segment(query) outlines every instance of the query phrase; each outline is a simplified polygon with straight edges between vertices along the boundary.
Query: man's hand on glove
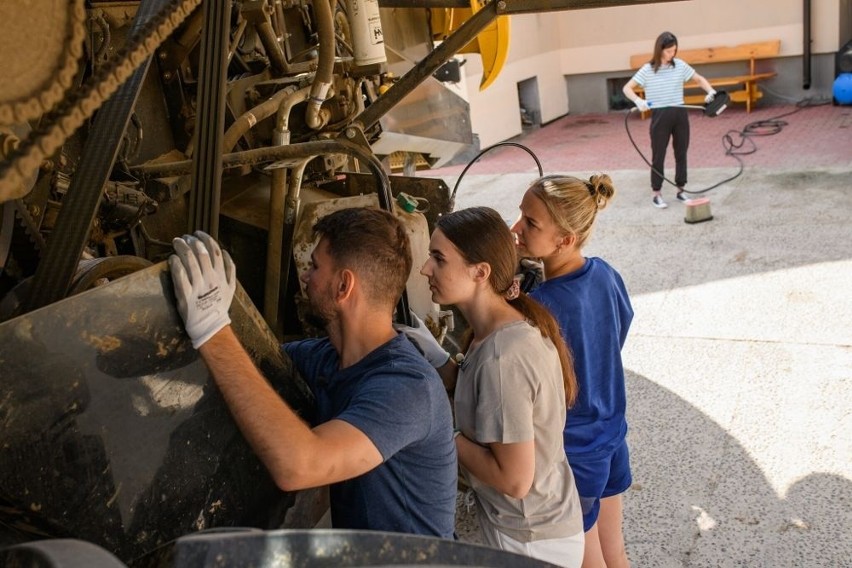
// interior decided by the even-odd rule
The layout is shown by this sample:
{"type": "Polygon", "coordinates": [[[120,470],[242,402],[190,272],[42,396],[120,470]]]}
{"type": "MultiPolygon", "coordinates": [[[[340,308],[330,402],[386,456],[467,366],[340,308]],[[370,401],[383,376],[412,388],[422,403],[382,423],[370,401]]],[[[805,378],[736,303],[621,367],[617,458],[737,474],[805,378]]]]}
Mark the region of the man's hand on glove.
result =
{"type": "Polygon", "coordinates": [[[714,90],[711,90],[705,97],[705,104],[709,104],[714,100],[715,96],[718,93],[714,90]]]}
{"type": "Polygon", "coordinates": [[[413,326],[407,326],[403,324],[395,323],[394,328],[398,331],[404,333],[407,337],[424,356],[431,365],[436,369],[441,367],[448,362],[450,355],[438,342],[432,334],[424,322],[412,311],[411,314],[413,326]]]}
{"type": "Polygon", "coordinates": [[[193,345],[197,349],[216,333],[231,322],[228,312],[236,287],[236,277],[235,266],[229,254],[221,249],[216,241],[209,235],[201,231],[197,231],[192,235],[173,239],[174,254],[168,258],[177,301],[177,307],[193,345]]]}
{"type": "Polygon", "coordinates": [[[645,112],[651,109],[646,101],[642,97],[638,97],[633,101],[637,109],[641,112],[645,112]]]}

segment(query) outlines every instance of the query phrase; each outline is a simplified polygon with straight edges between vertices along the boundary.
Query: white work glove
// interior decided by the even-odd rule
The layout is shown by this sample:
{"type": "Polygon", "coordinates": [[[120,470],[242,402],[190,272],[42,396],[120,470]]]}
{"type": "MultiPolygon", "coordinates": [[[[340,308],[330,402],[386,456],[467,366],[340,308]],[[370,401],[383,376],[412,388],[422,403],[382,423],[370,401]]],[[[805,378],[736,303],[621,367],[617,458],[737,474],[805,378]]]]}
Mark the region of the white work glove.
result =
{"type": "Polygon", "coordinates": [[[644,112],[650,110],[650,107],[646,101],[642,97],[638,97],[633,101],[636,107],[640,112],[644,112]]]}
{"type": "Polygon", "coordinates": [[[221,249],[216,241],[209,235],[201,231],[196,231],[193,236],[188,235],[172,240],[175,253],[168,258],[174,285],[178,311],[183,319],[186,331],[192,341],[193,347],[197,349],[216,333],[231,322],[228,312],[236,287],[236,277],[235,266],[229,254],[221,249]]]}
{"type": "Polygon", "coordinates": [[[441,346],[423,321],[411,310],[413,326],[396,323],[392,326],[398,331],[404,333],[407,337],[424,356],[429,363],[436,369],[441,367],[446,364],[451,355],[441,346]]]}
{"type": "Polygon", "coordinates": [[[709,104],[714,100],[715,96],[717,93],[715,90],[711,89],[711,91],[706,95],[704,100],[705,104],[709,104]]]}

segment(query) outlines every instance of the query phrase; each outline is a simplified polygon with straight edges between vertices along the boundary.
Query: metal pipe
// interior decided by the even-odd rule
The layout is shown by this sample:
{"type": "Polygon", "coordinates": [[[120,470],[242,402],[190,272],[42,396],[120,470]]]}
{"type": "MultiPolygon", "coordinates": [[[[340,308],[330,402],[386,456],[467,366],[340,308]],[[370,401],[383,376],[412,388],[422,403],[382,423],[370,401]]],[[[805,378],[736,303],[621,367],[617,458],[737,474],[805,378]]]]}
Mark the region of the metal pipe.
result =
{"type": "Polygon", "coordinates": [[[361,129],[366,131],[376,124],[380,119],[421,83],[474,38],[497,17],[497,2],[490,2],[474,14],[417,64],[409,70],[381,96],[355,118],[354,123],[360,125],[361,129]]]}
{"type": "MultiPolygon", "coordinates": [[[[355,157],[366,166],[377,182],[377,196],[381,208],[393,213],[394,204],[388,176],[379,160],[369,149],[343,139],[337,139],[261,148],[226,154],[222,158],[223,168],[251,165],[284,160],[296,160],[294,171],[299,175],[292,175],[289,183],[290,191],[284,214],[285,230],[282,236],[282,251],[285,238],[289,246],[293,238],[290,225],[295,226],[295,215],[298,211],[298,194],[301,183],[301,173],[308,162],[318,155],[341,153],[355,157]],[[288,217],[293,212],[292,224],[288,217]]],[[[192,166],[192,161],[185,160],[180,162],[139,166],[132,169],[136,174],[145,177],[166,177],[186,175],[192,166]]],[[[397,307],[399,321],[407,325],[412,325],[407,294],[404,290],[397,307]]],[[[276,278],[280,278],[283,267],[274,263],[281,260],[281,254],[273,254],[269,251],[267,257],[267,277],[274,273],[276,278]]],[[[267,279],[264,298],[272,298],[272,290],[276,290],[279,285],[267,279]]],[[[271,316],[271,308],[264,307],[266,316],[277,322],[277,296],[270,305],[274,302],[276,313],[271,316]]],[[[288,272],[290,259],[286,258],[283,264],[288,272]]],[[[270,243],[269,249],[274,248],[274,243],[270,243]]]]}
{"type": "MultiPolygon", "coordinates": [[[[282,146],[266,147],[225,154],[221,157],[223,169],[248,165],[250,166],[285,160],[300,160],[326,154],[345,154],[355,157],[365,164],[375,178],[378,184],[377,190],[380,206],[387,211],[392,211],[393,203],[389,179],[380,162],[369,149],[343,139],[313,141],[282,146]]],[[[132,167],[131,171],[142,177],[153,178],[180,176],[189,174],[192,168],[192,160],[183,160],[178,162],[159,164],[148,164],[132,167]]]]}
{"type": "Polygon", "coordinates": [[[277,168],[272,171],[269,203],[266,260],[263,313],[264,317],[271,329],[277,332],[278,315],[278,305],[280,281],[280,266],[282,251],[282,242],[287,176],[288,168],[277,168]]]}
{"type": "MultiPolygon", "coordinates": [[[[269,245],[267,250],[265,290],[264,295],[264,313],[268,324],[277,334],[281,278],[288,278],[291,262],[295,229],[300,201],[300,193],[304,170],[310,159],[304,159],[290,170],[289,187],[286,198],[281,200],[283,213],[281,217],[270,215],[269,245]]],[[[280,209],[276,205],[276,212],[280,209]]]]}
{"type": "Polygon", "coordinates": [[[283,75],[290,72],[289,66],[282,49],[279,43],[271,24],[267,19],[255,25],[258,35],[269,59],[270,64],[274,70],[283,75]]]}
{"type": "Polygon", "coordinates": [[[227,54],[227,61],[229,64],[233,56],[236,51],[237,47],[242,39],[245,32],[247,25],[247,20],[241,19],[235,32],[227,54]]]}
{"type": "MultiPolygon", "coordinates": [[[[274,168],[271,177],[270,197],[263,312],[268,325],[277,332],[281,277],[282,272],[286,276],[289,270],[289,253],[285,255],[283,251],[291,251],[302,176],[305,167],[312,157],[308,157],[296,164],[290,178],[289,191],[286,191],[288,168],[274,168]],[[282,269],[282,262],[287,267],[282,269]]],[[[279,100],[276,115],[276,124],[273,134],[273,142],[275,146],[288,146],[290,141],[289,118],[293,107],[306,99],[311,91],[311,87],[306,87],[296,91],[290,91],[290,96],[279,100]]]]}
{"type": "Polygon", "coordinates": [[[286,99],[281,101],[277,110],[275,131],[284,135],[285,137],[283,144],[289,144],[290,139],[289,122],[290,115],[293,107],[297,104],[307,100],[310,95],[312,87],[304,87],[304,88],[294,91],[291,96],[286,99]]]}
{"type": "Polygon", "coordinates": [[[802,87],[806,90],[810,88],[811,84],[811,46],[812,42],[811,33],[811,0],[803,0],[803,83],[802,87]]]}
{"type": "Polygon", "coordinates": [[[242,136],[258,123],[267,118],[278,111],[283,101],[295,92],[295,87],[291,86],[274,93],[270,98],[242,114],[228,129],[225,133],[223,141],[223,151],[228,152],[232,150],[242,136]]]}

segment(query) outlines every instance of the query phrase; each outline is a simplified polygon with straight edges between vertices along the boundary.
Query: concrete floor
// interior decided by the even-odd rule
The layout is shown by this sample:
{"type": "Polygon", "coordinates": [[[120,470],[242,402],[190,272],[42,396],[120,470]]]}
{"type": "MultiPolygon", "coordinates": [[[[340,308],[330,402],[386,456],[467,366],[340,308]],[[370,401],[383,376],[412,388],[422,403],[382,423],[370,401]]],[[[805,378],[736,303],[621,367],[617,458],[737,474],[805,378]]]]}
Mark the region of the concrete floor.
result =
{"type": "MultiPolygon", "coordinates": [[[[623,114],[566,117],[515,140],[530,147],[542,161],[546,174],[560,172],[586,177],[599,169],[611,174],[618,192],[610,208],[602,211],[585,255],[603,257],[620,270],[630,291],[636,314],[624,352],[627,373],[629,436],[634,483],[625,496],[625,533],[629,557],[635,567],[735,567],[852,566],[852,222],[852,108],[826,106],[803,109],[783,119],[789,124],[776,135],[756,139],[758,152],[744,158],[745,169],[739,178],[708,193],[713,219],[705,223],[685,224],[683,204],[674,201],[672,188],[663,188],[670,208],[661,211],[651,206],[648,174],[623,132],[623,114]]],[[[459,184],[457,208],[488,204],[513,220],[523,189],[536,175],[533,160],[519,149],[503,148],[477,162],[459,184]]],[[[733,108],[717,119],[693,118],[689,189],[696,190],[736,173],[736,162],[725,156],[720,140],[726,131],[797,109],[789,107],[766,107],[750,114],[733,108]]],[[[476,542],[475,521],[460,508],[460,534],[476,542]]],[[[647,123],[630,122],[638,145],[647,147],[647,123]]],[[[453,188],[461,165],[437,172],[453,188]]]]}

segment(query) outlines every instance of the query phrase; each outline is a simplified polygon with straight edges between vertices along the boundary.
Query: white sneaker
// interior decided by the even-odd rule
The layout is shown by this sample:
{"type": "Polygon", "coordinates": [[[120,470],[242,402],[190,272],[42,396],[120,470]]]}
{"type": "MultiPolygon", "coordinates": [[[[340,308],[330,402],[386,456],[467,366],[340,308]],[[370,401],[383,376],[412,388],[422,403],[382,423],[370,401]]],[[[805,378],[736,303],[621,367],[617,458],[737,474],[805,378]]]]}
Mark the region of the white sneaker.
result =
{"type": "Polygon", "coordinates": [[[660,195],[655,195],[653,198],[652,202],[655,207],[662,209],[666,208],[669,206],[667,204],[660,195]]]}

